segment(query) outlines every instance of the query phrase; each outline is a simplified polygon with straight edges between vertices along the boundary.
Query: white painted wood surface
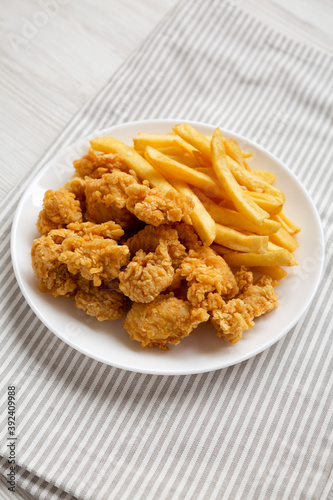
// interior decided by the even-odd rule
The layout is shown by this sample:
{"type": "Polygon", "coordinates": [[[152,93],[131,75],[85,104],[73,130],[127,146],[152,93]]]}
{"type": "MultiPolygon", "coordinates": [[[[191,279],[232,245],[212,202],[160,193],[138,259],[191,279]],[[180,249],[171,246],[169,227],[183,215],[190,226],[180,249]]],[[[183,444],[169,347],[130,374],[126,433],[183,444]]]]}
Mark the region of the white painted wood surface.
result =
{"type": "MultiPolygon", "coordinates": [[[[97,92],[119,67],[130,53],[145,39],[167,12],[177,4],[178,0],[2,0],[0,18],[0,199],[4,198],[16,184],[33,166],[52,142],[83,104],[97,92]]],[[[244,9],[279,31],[312,45],[333,56],[333,0],[225,0],[230,4],[244,9]]],[[[0,481],[0,498],[13,498],[7,492],[4,483],[0,481]]],[[[17,493],[15,498],[21,498],[17,493]]]]}

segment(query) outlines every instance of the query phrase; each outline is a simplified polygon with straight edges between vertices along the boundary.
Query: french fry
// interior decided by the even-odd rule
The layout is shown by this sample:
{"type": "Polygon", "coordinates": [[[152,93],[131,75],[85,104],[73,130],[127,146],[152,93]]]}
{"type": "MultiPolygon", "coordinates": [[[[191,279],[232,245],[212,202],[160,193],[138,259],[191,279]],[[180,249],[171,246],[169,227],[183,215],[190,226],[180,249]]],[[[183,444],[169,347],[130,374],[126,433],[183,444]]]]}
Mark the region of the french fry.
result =
{"type": "Polygon", "coordinates": [[[271,215],[275,215],[280,213],[283,207],[283,204],[273,196],[266,193],[261,193],[253,191],[245,191],[245,196],[252,198],[256,203],[260,207],[271,215]]]}
{"type": "Polygon", "coordinates": [[[210,214],[217,223],[241,229],[260,235],[269,235],[278,231],[281,227],[279,223],[270,219],[265,219],[261,225],[255,225],[238,212],[234,210],[222,207],[223,206],[218,205],[202,194],[199,190],[195,190],[195,192],[199,197],[210,214]]]}
{"type": "Polygon", "coordinates": [[[282,191],[273,186],[261,177],[256,175],[252,172],[248,171],[237,162],[233,159],[227,156],[227,163],[230,170],[239,184],[243,185],[250,190],[255,191],[261,191],[274,197],[279,201],[281,205],[285,202],[285,197],[282,191]]]}
{"type": "Polygon", "coordinates": [[[194,209],[190,216],[192,223],[194,228],[198,234],[202,242],[206,247],[212,244],[216,237],[216,225],[214,221],[205,208],[199,199],[191,189],[185,182],[177,180],[173,180],[172,182],[175,189],[179,192],[187,196],[193,200],[194,204],[194,209]]]}
{"type": "Polygon", "coordinates": [[[243,157],[241,149],[237,142],[233,139],[229,138],[223,138],[224,142],[226,154],[234,160],[241,166],[246,168],[244,162],[244,157],[243,157]]]}
{"type": "Polygon", "coordinates": [[[222,132],[217,128],[214,133],[211,144],[212,146],[212,150],[211,154],[213,167],[216,174],[223,187],[239,212],[243,214],[246,218],[255,224],[260,225],[269,216],[267,212],[261,208],[249,197],[244,194],[244,191],[237,182],[228,167],[223,140],[222,132]]]}
{"type": "MultiPolygon", "coordinates": [[[[241,151],[243,158],[249,158],[253,156],[253,153],[251,152],[241,151]]],[[[205,137],[210,141],[211,141],[212,137],[211,135],[206,135],[205,137]]],[[[237,145],[239,147],[238,143],[237,142],[233,140],[237,145]]],[[[224,138],[224,141],[229,140],[229,139],[224,138]]],[[[250,169],[250,167],[246,167],[249,169],[250,169]]],[[[231,157],[230,153],[226,153],[229,154],[231,157]]]]}
{"type": "Polygon", "coordinates": [[[159,152],[159,151],[147,145],[145,152],[145,156],[148,162],[161,173],[169,178],[171,177],[201,188],[212,195],[221,198],[225,196],[224,190],[210,176],[206,174],[175,161],[159,152]]]}
{"type": "Polygon", "coordinates": [[[272,216],[272,219],[278,221],[281,225],[288,233],[293,234],[300,232],[301,228],[287,217],[282,209],[281,211],[278,215],[272,216]]]}
{"type": "Polygon", "coordinates": [[[193,147],[176,135],[164,134],[155,134],[139,133],[133,139],[135,149],[141,150],[145,150],[146,146],[150,146],[156,149],[168,147],[177,147],[186,152],[191,152],[193,149],[193,147]]]}
{"type": "Polygon", "coordinates": [[[226,262],[232,267],[239,267],[243,265],[247,267],[268,266],[295,266],[295,260],[292,255],[288,250],[284,249],[279,250],[269,250],[263,254],[236,252],[232,253],[228,253],[223,256],[226,262]]]}
{"type": "Polygon", "coordinates": [[[212,170],[212,165],[211,160],[206,157],[202,152],[197,150],[193,150],[193,155],[196,159],[200,166],[204,168],[211,168],[212,170]]]}
{"type": "Polygon", "coordinates": [[[190,155],[174,155],[166,153],[164,150],[160,149],[158,151],[164,154],[173,160],[177,162],[192,168],[199,169],[201,168],[201,166],[197,161],[194,156],[190,155]]]}
{"type": "Polygon", "coordinates": [[[268,240],[268,236],[250,235],[245,235],[236,230],[226,226],[220,224],[216,224],[216,235],[215,242],[219,244],[238,251],[247,252],[251,252],[261,254],[267,251],[268,240]]]}
{"type": "Polygon", "coordinates": [[[174,189],[168,181],[155,169],[131,147],[127,145],[115,138],[111,137],[98,137],[100,138],[95,138],[90,141],[91,147],[95,150],[105,153],[120,153],[128,167],[134,170],[140,179],[147,180],[155,187],[159,188],[164,191],[174,189]]]}
{"type": "Polygon", "coordinates": [[[261,178],[270,184],[273,185],[276,179],[276,175],[273,173],[268,171],[262,170],[252,170],[253,173],[257,176],[261,178]]]}
{"type": "Polygon", "coordinates": [[[211,246],[212,249],[218,254],[222,256],[228,253],[232,253],[234,252],[232,249],[225,247],[222,245],[215,243],[214,242],[211,246]]]}
{"type": "Polygon", "coordinates": [[[285,270],[278,266],[256,266],[258,267],[253,267],[250,269],[254,272],[258,272],[258,273],[267,275],[273,278],[274,280],[279,281],[283,279],[287,274],[285,270]]]}
{"type": "Polygon", "coordinates": [[[298,265],[298,262],[293,254],[289,250],[285,249],[279,245],[276,244],[269,240],[268,245],[268,250],[284,250],[288,251],[290,255],[290,259],[293,260],[294,264],[294,265],[298,265]]]}
{"type": "Polygon", "coordinates": [[[198,150],[209,160],[211,156],[211,143],[209,139],[208,139],[194,128],[188,124],[182,123],[173,127],[173,130],[185,141],[194,147],[198,150]]]}
{"type": "Polygon", "coordinates": [[[155,149],[157,149],[161,152],[166,155],[176,155],[181,156],[185,158],[191,158],[194,160],[193,154],[187,153],[189,152],[184,152],[184,149],[181,147],[177,145],[172,145],[174,146],[159,147],[155,149]]]}
{"type": "Polygon", "coordinates": [[[270,235],[269,237],[272,242],[284,248],[285,248],[291,252],[295,251],[298,247],[298,242],[294,239],[292,235],[286,231],[282,226],[276,233],[270,235]]]}

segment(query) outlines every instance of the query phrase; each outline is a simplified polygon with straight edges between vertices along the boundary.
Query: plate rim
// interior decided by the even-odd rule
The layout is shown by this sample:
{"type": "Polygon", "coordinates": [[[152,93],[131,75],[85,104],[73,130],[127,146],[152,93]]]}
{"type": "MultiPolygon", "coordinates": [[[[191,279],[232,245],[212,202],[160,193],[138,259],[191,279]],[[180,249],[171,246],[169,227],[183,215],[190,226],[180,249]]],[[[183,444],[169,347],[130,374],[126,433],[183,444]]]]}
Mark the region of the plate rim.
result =
{"type": "Polygon", "coordinates": [[[308,299],[293,320],[273,338],[269,340],[259,347],[243,355],[235,362],[229,362],[217,364],[208,368],[200,368],[180,370],[155,370],[135,367],[107,359],[92,353],[79,345],[56,329],[52,325],[34,303],[29,294],[21,277],[17,260],[15,256],[15,237],[21,210],[24,203],[34,186],[43,175],[58,158],[73,150],[79,144],[96,136],[96,133],[102,133],[107,130],[122,129],[132,126],[140,126],[140,124],[157,124],[166,123],[173,124],[185,122],[195,127],[206,127],[215,128],[219,126],[204,122],[191,120],[170,118],[135,120],[104,128],[80,137],[73,143],[60,149],[57,154],[47,161],[30,181],[16,207],[10,234],[10,253],[15,276],[23,296],[35,314],[50,331],[58,338],[77,351],[94,360],[113,367],[137,373],[166,376],[182,376],[206,373],[234,366],[256,356],[276,343],[290,331],[309,308],[317,291],[323,275],[325,260],[325,241],[323,228],[318,211],[308,191],[294,173],[275,155],[253,140],[231,130],[220,127],[223,133],[235,136],[266,155],[288,172],[301,190],[311,207],[317,223],[317,227],[320,237],[320,247],[321,251],[319,267],[314,285],[308,299]]]}

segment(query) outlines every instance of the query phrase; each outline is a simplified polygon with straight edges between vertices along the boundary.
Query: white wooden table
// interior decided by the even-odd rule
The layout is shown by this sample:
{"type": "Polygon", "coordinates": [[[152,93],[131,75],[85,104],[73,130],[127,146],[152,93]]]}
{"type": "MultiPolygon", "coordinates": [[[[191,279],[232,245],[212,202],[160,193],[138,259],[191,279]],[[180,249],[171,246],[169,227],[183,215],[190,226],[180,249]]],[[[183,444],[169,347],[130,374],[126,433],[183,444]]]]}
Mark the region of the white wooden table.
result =
{"type": "MultiPolygon", "coordinates": [[[[82,105],[97,92],[119,67],[129,54],[145,39],[167,12],[177,4],[176,0],[2,0],[0,20],[0,188],[0,199],[4,198],[16,184],[33,166],[82,105]]],[[[228,3],[247,10],[277,30],[314,46],[333,56],[333,0],[223,0],[228,3]]],[[[5,483],[0,482],[0,498],[8,499],[21,498],[19,494],[13,495],[7,491],[5,483]]]]}

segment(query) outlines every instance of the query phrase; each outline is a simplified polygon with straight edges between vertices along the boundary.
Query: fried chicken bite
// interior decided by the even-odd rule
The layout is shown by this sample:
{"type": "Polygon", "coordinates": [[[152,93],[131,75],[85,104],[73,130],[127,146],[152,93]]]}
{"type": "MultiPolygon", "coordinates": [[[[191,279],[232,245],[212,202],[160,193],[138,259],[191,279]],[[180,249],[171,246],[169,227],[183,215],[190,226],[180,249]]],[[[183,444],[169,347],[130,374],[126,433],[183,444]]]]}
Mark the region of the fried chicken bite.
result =
{"type": "Polygon", "coordinates": [[[55,191],[49,190],[45,192],[43,203],[43,207],[39,214],[37,224],[37,228],[40,233],[44,235],[53,229],[61,228],[72,222],[82,222],[82,214],[79,199],[78,201],[73,193],[64,188],[61,188],[55,191]]]}
{"type": "Polygon", "coordinates": [[[128,199],[126,205],[128,210],[134,214],[138,219],[154,226],[158,226],[162,224],[175,222],[181,220],[192,213],[194,206],[193,201],[186,196],[171,189],[166,193],[157,188],[149,188],[145,180],[142,184],[134,183],[127,187],[126,192],[128,199]]]}
{"type": "Polygon", "coordinates": [[[79,274],[84,278],[92,281],[95,286],[101,286],[102,280],[109,281],[117,277],[120,271],[121,267],[128,264],[130,257],[129,250],[126,245],[118,245],[116,241],[108,238],[104,238],[91,234],[85,234],[81,236],[78,234],[72,233],[62,241],[62,251],[59,257],[59,261],[65,264],[70,272],[74,275],[79,274]]]}
{"type": "Polygon", "coordinates": [[[134,302],[145,303],[151,302],[172,283],[174,275],[174,269],[172,265],[172,260],[169,254],[166,242],[161,242],[156,248],[154,252],[145,253],[143,250],[138,250],[133,258],[124,271],[120,272],[119,277],[119,289],[134,302]]]}
{"type": "Polygon", "coordinates": [[[98,287],[94,286],[91,282],[87,281],[86,285],[81,285],[76,292],[75,297],[75,305],[89,315],[95,317],[100,321],[108,320],[112,321],[120,319],[125,315],[125,310],[130,304],[130,300],[113,288],[102,284],[102,285],[98,287]]]}
{"type": "Polygon", "coordinates": [[[162,349],[168,349],[168,343],[177,345],[181,339],[187,336],[202,322],[208,321],[209,315],[204,309],[192,307],[189,302],[177,298],[171,293],[167,295],[160,295],[150,303],[146,304],[134,303],[131,309],[127,314],[126,318],[122,326],[126,329],[129,334],[131,339],[140,342],[142,347],[151,347],[156,346],[162,349]]]}
{"type": "Polygon", "coordinates": [[[177,223],[173,224],[173,228],[177,231],[180,242],[189,250],[198,250],[199,247],[202,246],[202,243],[194,229],[193,226],[188,224],[184,222],[177,223]]]}
{"type": "MultiPolygon", "coordinates": [[[[182,262],[177,272],[188,281],[188,289],[187,298],[193,306],[205,306],[209,311],[208,294],[215,293],[221,296],[234,296],[238,291],[236,280],[231,270],[222,257],[218,255],[211,249],[207,247],[202,246],[195,250],[189,250],[189,254],[182,262]]],[[[213,299],[210,295],[211,301],[213,299]]]]}
{"type": "Polygon", "coordinates": [[[237,284],[238,289],[238,293],[242,293],[246,288],[253,284],[253,273],[246,268],[245,266],[241,266],[239,270],[234,273],[237,284]]]}
{"type": "Polygon", "coordinates": [[[211,322],[216,329],[218,336],[225,339],[231,343],[235,343],[241,339],[244,331],[253,327],[254,323],[253,319],[271,311],[278,306],[278,298],[274,291],[277,282],[273,281],[269,276],[264,275],[253,284],[246,286],[245,290],[235,298],[223,303],[222,306],[214,310],[211,317],[211,322]]]}
{"type": "Polygon", "coordinates": [[[75,177],[66,182],[64,186],[65,189],[70,192],[74,194],[76,199],[79,201],[82,214],[84,214],[86,210],[85,192],[86,180],[80,177],[75,177]]]}
{"type": "Polygon", "coordinates": [[[111,220],[121,225],[124,230],[134,227],[136,222],[134,216],[126,207],[128,197],[125,191],[128,186],[137,182],[133,176],[119,170],[115,170],[108,174],[104,174],[101,178],[86,178],[86,185],[85,190],[87,211],[85,215],[87,220],[96,223],[103,223],[111,220]]]}
{"type": "Polygon", "coordinates": [[[107,173],[111,173],[115,169],[121,170],[127,172],[128,168],[120,156],[116,154],[101,154],[96,152],[90,148],[87,154],[81,158],[73,162],[75,170],[75,176],[83,178],[87,176],[93,178],[99,178],[103,175],[107,173]]]}
{"type": "Polygon", "coordinates": [[[126,245],[129,247],[131,255],[134,256],[138,250],[143,250],[145,253],[154,252],[159,244],[164,241],[168,247],[168,251],[171,258],[174,269],[178,268],[180,264],[186,256],[186,248],[179,242],[177,231],[168,225],[162,225],[158,227],[155,227],[151,225],[146,225],[145,228],[140,231],[126,241],[126,245]]]}
{"type": "Polygon", "coordinates": [[[125,234],[121,226],[113,221],[109,221],[104,223],[99,224],[95,224],[91,222],[75,223],[68,224],[67,228],[73,231],[80,236],[87,234],[91,234],[95,236],[100,236],[104,238],[109,238],[117,241],[125,234]]]}
{"type": "Polygon", "coordinates": [[[72,296],[77,288],[77,284],[75,279],[68,270],[66,265],[58,260],[62,251],[61,244],[67,233],[67,230],[63,230],[58,230],[59,236],[55,235],[44,235],[33,241],[31,253],[32,265],[36,279],[38,280],[39,289],[43,292],[48,292],[55,297],[60,296],[67,297],[72,296]],[[60,234],[65,231],[65,234],[60,234]]]}

